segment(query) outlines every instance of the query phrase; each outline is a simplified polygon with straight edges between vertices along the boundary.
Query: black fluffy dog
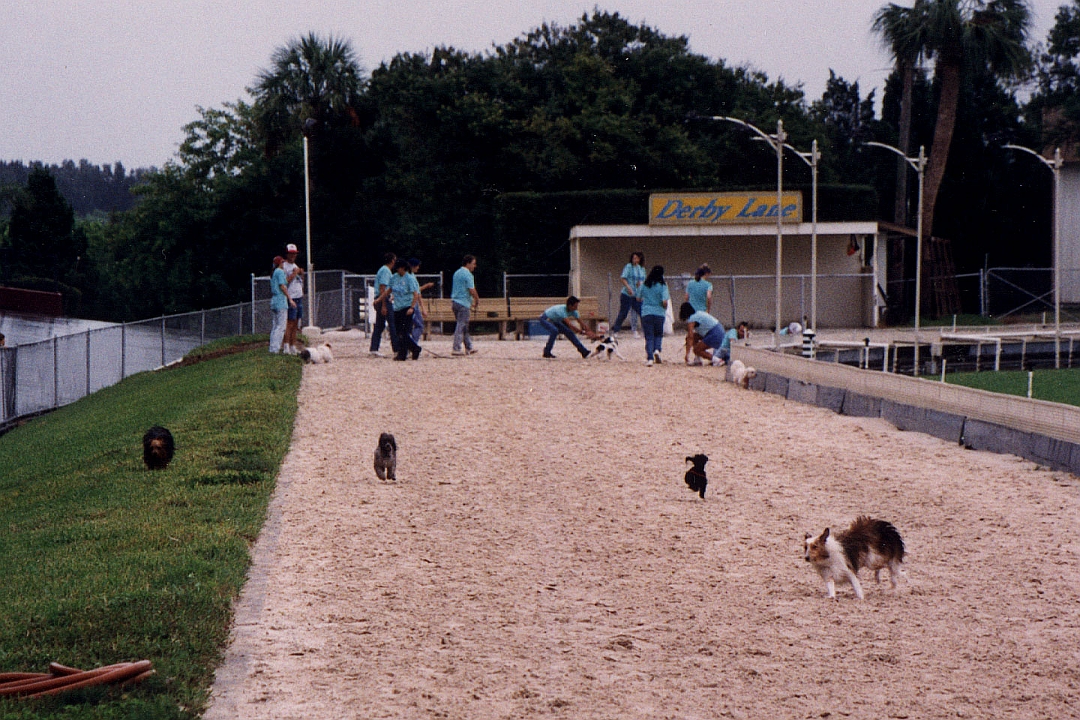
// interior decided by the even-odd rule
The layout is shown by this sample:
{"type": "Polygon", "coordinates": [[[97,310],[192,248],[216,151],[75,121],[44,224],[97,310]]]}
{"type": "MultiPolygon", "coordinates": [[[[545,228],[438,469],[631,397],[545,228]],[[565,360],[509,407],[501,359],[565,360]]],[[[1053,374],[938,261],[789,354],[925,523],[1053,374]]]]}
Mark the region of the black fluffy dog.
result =
{"type": "Polygon", "coordinates": [[[687,471],[684,478],[687,485],[693,492],[699,493],[701,498],[704,499],[707,485],[707,478],[705,470],[705,466],[709,459],[705,454],[698,454],[697,455],[686,457],[686,462],[691,462],[694,466],[687,471]]]}
{"type": "Polygon", "coordinates": [[[397,450],[396,441],[393,435],[389,433],[382,433],[379,438],[378,445],[374,455],[374,468],[377,475],[381,480],[395,480],[396,466],[396,454],[397,450]]]}
{"type": "Polygon", "coordinates": [[[143,435],[143,458],[147,469],[165,469],[173,458],[175,449],[174,439],[170,431],[164,427],[153,426],[143,435]]]}

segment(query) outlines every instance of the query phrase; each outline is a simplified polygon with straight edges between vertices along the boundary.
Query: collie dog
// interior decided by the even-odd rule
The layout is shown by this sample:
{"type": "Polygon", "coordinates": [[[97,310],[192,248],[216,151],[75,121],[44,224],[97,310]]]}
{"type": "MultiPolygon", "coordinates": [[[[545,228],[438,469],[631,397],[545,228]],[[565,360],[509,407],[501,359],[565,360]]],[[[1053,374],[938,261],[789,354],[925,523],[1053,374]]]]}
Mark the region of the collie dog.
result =
{"type": "Polygon", "coordinates": [[[898,531],[890,522],[860,515],[847,529],[832,535],[828,527],[816,537],[807,532],[804,544],[804,556],[806,561],[812,563],[825,582],[828,598],[836,599],[835,583],[840,582],[850,583],[857,598],[861,600],[864,596],[858,577],[859,569],[867,568],[875,572],[875,581],[880,581],[880,570],[889,568],[891,585],[896,590],[905,552],[904,543],[898,531]]]}

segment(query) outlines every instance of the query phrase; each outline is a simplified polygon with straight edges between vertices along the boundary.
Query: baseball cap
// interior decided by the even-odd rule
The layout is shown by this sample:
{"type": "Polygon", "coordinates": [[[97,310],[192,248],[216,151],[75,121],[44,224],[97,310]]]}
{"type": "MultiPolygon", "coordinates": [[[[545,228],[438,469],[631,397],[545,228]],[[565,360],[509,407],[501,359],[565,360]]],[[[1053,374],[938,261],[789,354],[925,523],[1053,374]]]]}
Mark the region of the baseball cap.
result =
{"type": "Polygon", "coordinates": [[[297,246],[294,244],[289,243],[291,244],[287,244],[286,249],[286,253],[294,253],[298,252],[297,246]]]}

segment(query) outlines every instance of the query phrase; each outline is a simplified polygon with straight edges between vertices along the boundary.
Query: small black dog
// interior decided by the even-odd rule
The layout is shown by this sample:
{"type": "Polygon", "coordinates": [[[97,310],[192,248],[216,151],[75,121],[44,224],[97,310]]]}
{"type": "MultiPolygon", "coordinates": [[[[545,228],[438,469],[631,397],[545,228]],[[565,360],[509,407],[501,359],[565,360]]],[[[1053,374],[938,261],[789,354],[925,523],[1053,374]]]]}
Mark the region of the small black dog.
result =
{"type": "Polygon", "coordinates": [[[395,480],[396,466],[396,457],[397,447],[395,439],[393,435],[389,433],[382,433],[379,438],[378,446],[374,454],[374,468],[377,476],[382,480],[395,480]]]}
{"type": "Polygon", "coordinates": [[[702,454],[686,457],[686,462],[691,462],[694,466],[687,471],[684,478],[687,485],[693,492],[699,493],[701,498],[704,499],[707,485],[707,478],[705,470],[705,466],[709,459],[706,455],[702,454]]]}
{"type": "Polygon", "coordinates": [[[170,431],[164,427],[153,426],[143,435],[143,458],[147,469],[165,469],[173,458],[175,449],[174,439],[170,431]]]}

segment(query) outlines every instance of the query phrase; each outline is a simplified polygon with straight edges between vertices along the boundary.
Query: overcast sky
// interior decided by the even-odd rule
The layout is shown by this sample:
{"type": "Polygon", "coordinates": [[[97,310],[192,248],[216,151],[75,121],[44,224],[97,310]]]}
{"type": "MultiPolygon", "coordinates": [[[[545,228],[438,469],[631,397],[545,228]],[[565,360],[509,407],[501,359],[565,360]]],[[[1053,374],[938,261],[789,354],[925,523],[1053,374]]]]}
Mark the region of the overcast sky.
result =
{"type": "MultiPolygon", "coordinates": [[[[2,0],[4,18],[0,26],[0,160],[57,162],[84,159],[96,164],[124,163],[127,168],[160,166],[173,157],[183,135],[181,126],[197,118],[196,106],[215,107],[244,97],[258,70],[268,67],[274,49],[309,31],[349,40],[367,72],[401,52],[424,52],[443,45],[477,53],[508,42],[545,22],[567,26],[595,8],[618,13],[635,24],[643,22],[670,36],[686,35],[692,51],[734,65],[748,64],[790,84],[802,83],[808,99],[820,98],[830,68],[849,81],[859,81],[863,93],[883,86],[890,60],[870,31],[871,17],[883,0],[282,0],[2,0]]],[[[1034,11],[1033,39],[1043,42],[1062,0],[1031,0],[1034,11]]]]}

